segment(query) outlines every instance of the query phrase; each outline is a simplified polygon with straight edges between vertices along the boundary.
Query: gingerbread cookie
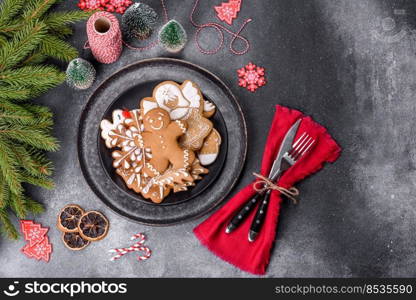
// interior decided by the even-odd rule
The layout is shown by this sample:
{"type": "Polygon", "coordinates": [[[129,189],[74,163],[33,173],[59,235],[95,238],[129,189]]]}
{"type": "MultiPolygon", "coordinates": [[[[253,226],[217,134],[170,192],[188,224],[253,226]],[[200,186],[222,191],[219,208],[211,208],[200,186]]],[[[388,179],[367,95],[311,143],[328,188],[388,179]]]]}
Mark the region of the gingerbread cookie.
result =
{"type": "Polygon", "coordinates": [[[216,159],[219,153],[221,142],[221,137],[217,130],[213,129],[206,139],[204,141],[202,148],[199,150],[198,155],[199,161],[200,161],[202,165],[209,165],[213,163],[216,159]]]}
{"type": "Polygon", "coordinates": [[[153,98],[144,98],[141,102],[141,108],[144,114],[152,108],[160,107],[169,112],[171,119],[176,120],[186,120],[188,123],[188,129],[184,136],[180,139],[181,146],[195,151],[201,148],[203,141],[209,134],[213,127],[212,122],[207,119],[204,114],[212,116],[215,111],[215,106],[211,103],[207,101],[205,102],[201,93],[197,85],[187,79],[182,85],[176,83],[171,81],[166,81],[158,84],[153,91],[153,98]],[[206,107],[207,111],[203,111],[206,107]]]}
{"type": "MultiPolygon", "coordinates": [[[[144,172],[151,177],[159,175],[165,171],[171,163],[173,169],[183,169],[187,170],[191,165],[195,159],[195,155],[193,151],[188,149],[182,149],[178,143],[178,138],[187,132],[187,122],[179,120],[171,121],[169,114],[167,111],[160,108],[155,108],[146,113],[143,118],[144,131],[142,135],[144,146],[150,148],[152,153],[152,158],[144,166],[144,172]]],[[[135,143],[142,143],[138,138],[135,143]]]]}
{"type": "Polygon", "coordinates": [[[203,112],[203,116],[206,118],[211,118],[215,113],[216,109],[215,105],[211,102],[206,100],[204,100],[203,112]]]}
{"type": "Polygon", "coordinates": [[[101,136],[105,141],[106,146],[109,148],[116,146],[117,142],[117,137],[114,136],[114,132],[113,131],[118,128],[119,130],[123,130],[124,128],[125,127],[121,124],[125,121],[125,116],[123,115],[123,111],[119,109],[113,111],[112,116],[113,123],[107,120],[102,120],[100,124],[101,132],[101,136]]]}
{"type": "Polygon", "coordinates": [[[202,166],[213,162],[218,154],[221,138],[218,132],[213,130],[213,125],[207,118],[212,116],[216,109],[214,105],[208,101],[204,100],[199,88],[192,82],[188,80],[181,85],[171,81],[162,82],[153,91],[152,98],[144,98],[140,103],[140,110],[115,110],[112,115],[113,120],[103,120],[100,125],[101,129],[101,135],[109,149],[116,148],[112,153],[114,167],[116,172],[124,181],[127,187],[156,203],[160,203],[171,191],[176,192],[185,191],[209,171],[202,166]]]}

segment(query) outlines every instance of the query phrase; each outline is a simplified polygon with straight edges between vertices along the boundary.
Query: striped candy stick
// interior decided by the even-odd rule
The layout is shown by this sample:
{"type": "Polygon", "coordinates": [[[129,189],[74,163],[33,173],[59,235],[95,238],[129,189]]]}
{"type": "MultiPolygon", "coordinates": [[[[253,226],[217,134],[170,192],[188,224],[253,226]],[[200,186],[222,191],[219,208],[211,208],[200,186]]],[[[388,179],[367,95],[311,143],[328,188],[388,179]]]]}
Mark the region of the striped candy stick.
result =
{"type": "Polygon", "coordinates": [[[121,248],[117,248],[109,250],[109,252],[114,253],[118,253],[109,260],[114,261],[120,258],[126,254],[132,252],[137,251],[144,252],[144,254],[137,257],[139,261],[148,259],[151,255],[151,250],[146,246],[144,246],[144,241],[145,243],[146,239],[145,235],[141,233],[137,233],[131,237],[131,240],[140,239],[130,247],[121,248]]]}

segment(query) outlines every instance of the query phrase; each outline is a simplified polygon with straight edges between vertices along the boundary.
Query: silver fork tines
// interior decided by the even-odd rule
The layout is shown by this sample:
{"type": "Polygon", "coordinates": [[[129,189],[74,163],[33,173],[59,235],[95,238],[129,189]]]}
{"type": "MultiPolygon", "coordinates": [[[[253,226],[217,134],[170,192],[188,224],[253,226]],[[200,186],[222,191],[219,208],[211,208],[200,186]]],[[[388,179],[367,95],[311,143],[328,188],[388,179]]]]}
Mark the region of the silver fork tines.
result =
{"type": "Polygon", "coordinates": [[[293,146],[292,150],[284,155],[285,159],[292,165],[295,164],[298,159],[306,153],[313,144],[316,141],[305,132],[299,137],[293,145],[293,146]]]}

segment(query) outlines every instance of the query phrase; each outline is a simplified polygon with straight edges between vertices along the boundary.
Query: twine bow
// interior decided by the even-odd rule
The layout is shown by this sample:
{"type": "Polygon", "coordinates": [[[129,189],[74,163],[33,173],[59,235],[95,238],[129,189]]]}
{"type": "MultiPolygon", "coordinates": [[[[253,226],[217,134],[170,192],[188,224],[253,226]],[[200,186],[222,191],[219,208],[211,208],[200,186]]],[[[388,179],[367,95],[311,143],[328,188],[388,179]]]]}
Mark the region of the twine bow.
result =
{"type": "Polygon", "coordinates": [[[259,193],[266,192],[264,191],[270,190],[274,190],[278,191],[293,201],[294,205],[298,203],[298,201],[295,197],[299,195],[299,191],[297,188],[293,187],[287,189],[278,185],[273,183],[270,179],[260,174],[253,172],[253,175],[260,180],[257,180],[253,185],[254,190],[259,193]]]}

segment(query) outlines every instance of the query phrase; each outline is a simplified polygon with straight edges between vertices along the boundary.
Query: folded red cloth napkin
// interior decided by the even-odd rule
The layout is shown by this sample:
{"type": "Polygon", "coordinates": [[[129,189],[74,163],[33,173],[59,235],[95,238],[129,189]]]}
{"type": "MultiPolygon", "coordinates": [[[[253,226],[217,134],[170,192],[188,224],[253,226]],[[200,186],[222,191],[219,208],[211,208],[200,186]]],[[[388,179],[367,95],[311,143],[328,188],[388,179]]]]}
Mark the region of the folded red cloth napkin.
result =
{"type": "MultiPolygon", "coordinates": [[[[255,193],[252,182],[241,190],[226,204],[206,220],[195,228],[194,232],[198,239],[214,253],[221,258],[239,268],[248,272],[261,275],[265,273],[270,257],[271,248],[275,239],[277,225],[282,199],[279,191],[272,191],[266,217],[261,231],[254,242],[249,242],[247,237],[252,220],[255,214],[255,209],[239,227],[229,234],[225,234],[225,229],[231,219],[255,193]]],[[[277,184],[282,187],[289,188],[302,179],[322,168],[325,162],[333,162],[339,157],[341,149],[328,133],[326,129],[298,111],[277,105],[275,115],[269,133],[263,156],[261,168],[261,175],[267,176],[285,135],[288,130],[298,119],[302,118],[295,140],[305,131],[316,140],[313,147],[292,167],[282,175],[277,184]]]]}

